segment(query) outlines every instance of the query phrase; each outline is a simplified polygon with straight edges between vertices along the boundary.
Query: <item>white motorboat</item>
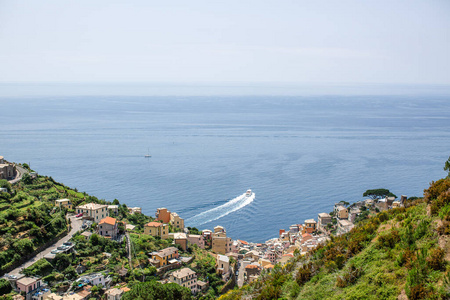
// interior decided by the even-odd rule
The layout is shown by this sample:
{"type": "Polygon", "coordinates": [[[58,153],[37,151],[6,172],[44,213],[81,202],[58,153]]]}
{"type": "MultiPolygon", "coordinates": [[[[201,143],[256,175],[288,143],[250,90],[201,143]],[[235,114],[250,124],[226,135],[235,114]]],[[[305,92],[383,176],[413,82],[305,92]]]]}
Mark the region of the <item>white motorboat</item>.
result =
{"type": "Polygon", "coordinates": [[[252,193],[251,189],[248,189],[245,194],[246,197],[248,197],[252,195],[252,193]]]}

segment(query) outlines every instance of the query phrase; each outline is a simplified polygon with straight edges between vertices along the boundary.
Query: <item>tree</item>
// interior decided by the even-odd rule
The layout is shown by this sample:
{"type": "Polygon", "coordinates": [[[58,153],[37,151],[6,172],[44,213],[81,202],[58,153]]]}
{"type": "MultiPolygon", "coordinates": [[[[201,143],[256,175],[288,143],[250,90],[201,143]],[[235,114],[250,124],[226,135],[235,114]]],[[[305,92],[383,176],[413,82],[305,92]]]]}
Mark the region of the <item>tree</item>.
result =
{"type": "Polygon", "coordinates": [[[119,200],[115,199],[114,199],[112,203],[114,205],[120,205],[119,200]]]}
{"type": "Polygon", "coordinates": [[[450,155],[448,159],[445,163],[444,166],[444,170],[448,172],[448,173],[447,177],[450,178],[450,155]]]}
{"type": "Polygon", "coordinates": [[[369,197],[373,199],[373,200],[383,198],[387,196],[389,197],[393,197],[397,198],[397,196],[389,191],[388,189],[371,189],[373,190],[368,190],[362,195],[365,197],[369,197]]]}
{"type": "Polygon", "coordinates": [[[186,288],[174,283],[162,284],[154,280],[151,281],[137,284],[133,286],[129,292],[125,293],[122,299],[127,300],[131,299],[154,300],[164,299],[175,300],[175,299],[184,300],[193,299],[190,289],[186,288]]]}
{"type": "Polygon", "coordinates": [[[0,295],[4,295],[10,293],[12,289],[11,285],[8,280],[7,280],[3,278],[1,279],[0,280],[0,295]]]}
{"type": "Polygon", "coordinates": [[[32,184],[33,180],[31,176],[27,173],[26,173],[24,174],[23,174],[22,178],[22,182],[25,184],[30,185],[28,184],[32,184]]]}
{"type": "Polygon", "coordinates": [[[9,192],[10,191],[12,190],[11,184],[6,180],[2,179],[1,181],[0,179],[0,187],[3,188],[7,188],[9,192]]]}
{"type": "Polygon", "coordinates": [[[199,235],[200,235],[203,233],[200,231],[195,227],[187,227],[187,230],[188,228],[190,234],[199,235]]]}
{"type": "Polygon", "coordinates": [[[72,259],[71,260],[71,255],[67,254],[60,253],[56,254],[54,261],[54,265],[59,271],[63,271],[64,270],[71,265],[72,259]]]}

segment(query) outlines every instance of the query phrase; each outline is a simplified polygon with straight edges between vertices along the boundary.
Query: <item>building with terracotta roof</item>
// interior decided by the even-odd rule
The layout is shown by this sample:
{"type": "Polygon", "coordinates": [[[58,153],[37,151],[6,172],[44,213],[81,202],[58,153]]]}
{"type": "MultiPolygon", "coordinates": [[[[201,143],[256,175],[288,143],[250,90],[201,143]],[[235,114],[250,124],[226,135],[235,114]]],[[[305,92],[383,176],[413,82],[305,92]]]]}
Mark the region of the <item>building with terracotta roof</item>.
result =
{"type": "Polygon", "coordinates": [[[150,222],[144,225],[144,234],[147,234],[155,237],[159,237],[163,239],[167,239],[169,236],[169,228],[168,224],[161,223],[157,222],[150,222]]]}
{"type": "Polygon", "coordinates": [[[101,220],[98,225],[98,232],[101,236],[114,239],[117,237],[118,233],[118,223],[116,219],[111,217],[106,217],[101,220]]]}
{"type": "Polygon", "coordinates": [[[83,219],[90,219],[94,221],[94,222],[98,222],[102,219],[109,216],[108,205],[104,205],[95,203],[88,203],[88,204],[77,206],[76,209],[77,214],[82,213],[83,213],[83,219]]]}
{"type": "Polygon", "coordinates": [[[248,242],[247,242],[243,240],[236,240],[243,245],[248,245],[248,242]]]}
{"type": "Polygon", "coordinates": [[[91,293],[90,288],[85,287],[85,288],[78,292],[76,294],[80,296],[81,297],[83,297],[80,299],[87,300],[91,298],[92,292],[91,293]]]}

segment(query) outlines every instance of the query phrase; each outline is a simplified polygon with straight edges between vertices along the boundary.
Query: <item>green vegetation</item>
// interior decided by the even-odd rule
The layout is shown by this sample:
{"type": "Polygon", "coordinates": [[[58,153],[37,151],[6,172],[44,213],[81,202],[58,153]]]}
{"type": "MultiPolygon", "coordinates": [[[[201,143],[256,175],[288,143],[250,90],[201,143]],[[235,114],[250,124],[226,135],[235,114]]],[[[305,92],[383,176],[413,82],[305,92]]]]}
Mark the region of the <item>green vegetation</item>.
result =
{"type": "Polygon", "coordinates": [[[188,228],[190,234],[196,235],[200,235],[203,233],[195,227],[187,227],[187,230],[188,228]]]}
{"type": "Polygon", "coordinates": [[[28,276],[46,276],[52,272],[54,268],[53,267],[48,261],[44,259],[40,259],[35,263],[31,266],[27,268],[23,271],[24,274],[28,276]]]}
{"type": "Polygon", "coordinates": [[[376,199],[385,198],[386,196],[390,197],[394,197],[397,198],[397,196],[389,191],[388,189],[371,189],[373,190],[368,190],[365,192],[363,194],[364,197],[369,197],[375,200],[376,199]]]}
{"type": "Polygon", "coordinates": [[[193,299],[190,289],[186,288],[174,283],[162,284],[156,281],[149,281],[151,282],[139,283],[133,286],[129,292],[125,293],[122,299],[127,300],[133,300],[137,299],[146,300],[186,300],[193,299]]]}
{"type": "Polygon", "coordinates": [[[66,210],[54,210],[54,200],[65,197],[70,189],[54,182],[51,178],[40,176],[34,179],[23,180],[13,186],[4,180],[0,180],[0,186],[8,188],[8,193],[0,193],[0,266],[0,274],[4,273],[16,263],[21,261],[46,242],[51,240],[67,230],[67,223],[65,217],[66,210]]]}
{"type": "MultiPolygon", "coordinates": [[[[410,299],[448,299],[450,295],[450,268],[447,262],[450,252],[450,247],[446,243],[450,229],[450,177],[432,183],[429,189],[425,190],[424,198],[408,202],[408,208],[399,208],[380,213],[363,221],[348,234],[332,238],[326,245],[320,246],[304,257],[297,255],[284,267],[277,267],[270,273],[262,275],[260,279],[240,289],[233,290],[219,299],[234,299],[248,297],[260,299],[396,299],[402,293],[410,299]]],[[[380,194],[371,192],[368,194],[380,194]]]]}
{"type": "Polygon", "coordinates": [[[213,298],[216,296],[220,295],[224,283],[221,278],[216,272],[215,265],[216,261],[214,257],[208,252],[197,247],[193,248],[193,254],[195,255],[195,259],[188,267],[195,271],[197,274],[198,280],[208,281],[210,287],[208,293],[209,296],[213,298]]]}
{"type": "Polygon", "coordinates": [[[447,178],[450,177],[450,156],[446,162],[445,161],[444,167],[443,169],[448,172],[447,178]]]}
{"type": "Polygon", "coordinates": [[[12,288],[8,280],[1,278],[0,281],[0,295],[4,295],[9,293],[10,291],[11,293],[12,288]]]}

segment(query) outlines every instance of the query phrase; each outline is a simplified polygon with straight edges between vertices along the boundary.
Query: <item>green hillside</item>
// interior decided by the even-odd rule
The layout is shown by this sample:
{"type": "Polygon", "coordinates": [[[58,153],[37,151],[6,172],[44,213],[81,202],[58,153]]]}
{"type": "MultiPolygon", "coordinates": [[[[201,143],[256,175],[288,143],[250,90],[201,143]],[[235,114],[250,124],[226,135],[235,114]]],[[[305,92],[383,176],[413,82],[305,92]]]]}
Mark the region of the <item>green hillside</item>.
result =
{"type": "Polygon", "coordinates": [[[5,273],[22,262],[37,249],[45,243],[61,235],[67,230],[68,226],[65,216],[68,211],[65,209],[56,209],[54,204],[56,199],[67,198],[71,200],[74,206],[86,201],[97,202],[102,202],[95,197],[89,196],[85,193],[81,193],[74,189],[69,188],[55,181],[51,177],[41,176],[33,179],[26,173],[24,178],[16,184],[12,185],[5,180],[0,180],[0,187],[6,187],[9,192],[0,192],[0,275],[5,273]]]}
{"type": "Polygon", "coordinates": [[[240,289],[234,289],[219,299],[342,299],[450,299],[450,268],[448,264],[450,257],[450,245],[449,241],[450,225],[450,177],[432,183],[428,189],[424,191],[424,197],[407,202],[405,207],[382,212],[363,222],[349,233],[338,237],[333,237],[331,241],[304,257],[298,255],[283,267],[277,265],[272,272],[263,274],[259,279],[240,289]]]}

